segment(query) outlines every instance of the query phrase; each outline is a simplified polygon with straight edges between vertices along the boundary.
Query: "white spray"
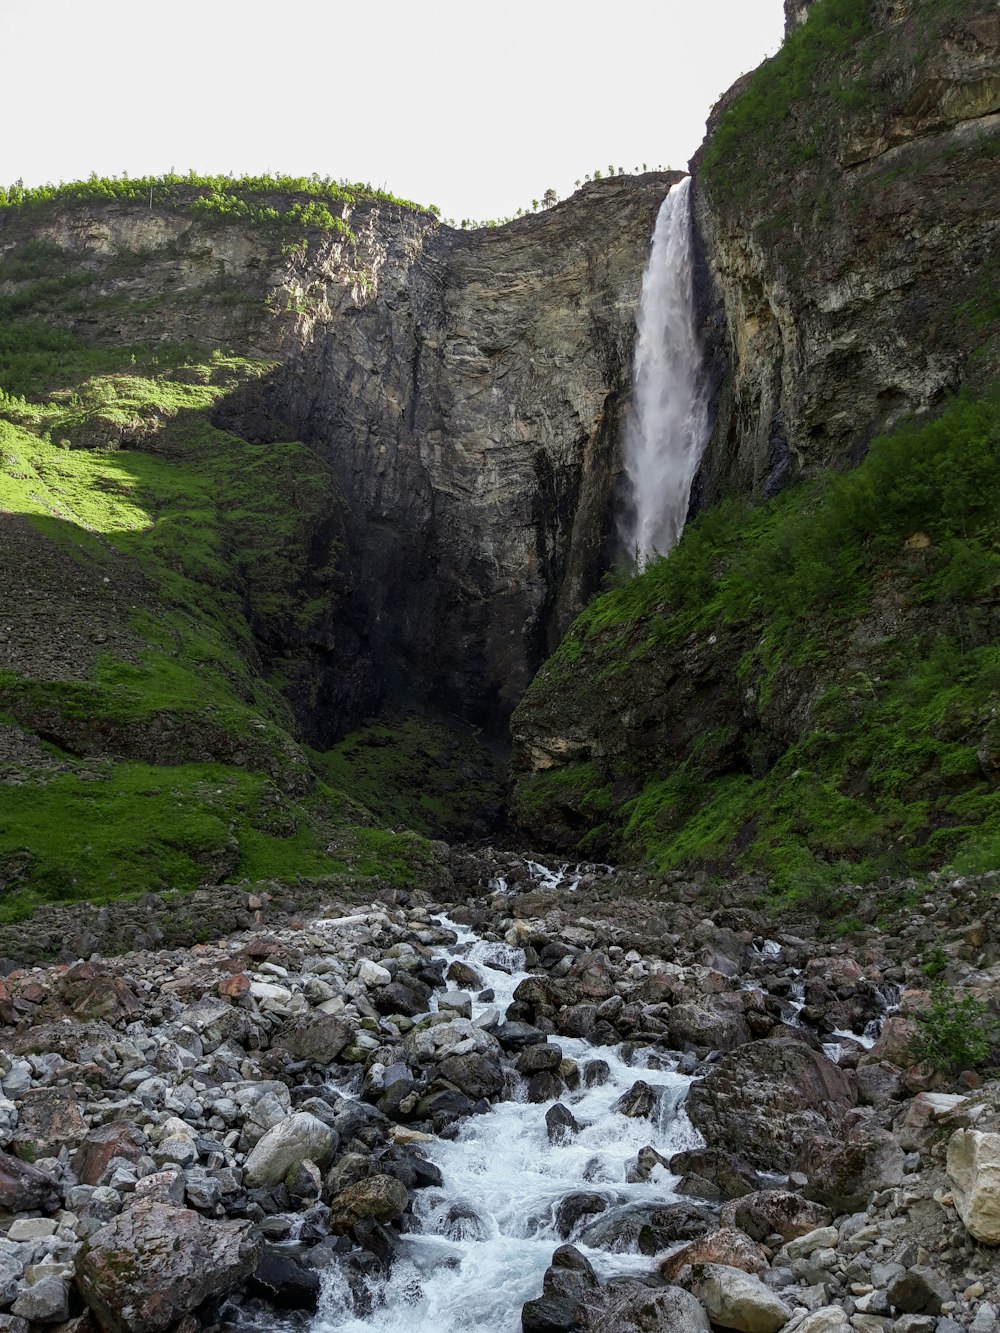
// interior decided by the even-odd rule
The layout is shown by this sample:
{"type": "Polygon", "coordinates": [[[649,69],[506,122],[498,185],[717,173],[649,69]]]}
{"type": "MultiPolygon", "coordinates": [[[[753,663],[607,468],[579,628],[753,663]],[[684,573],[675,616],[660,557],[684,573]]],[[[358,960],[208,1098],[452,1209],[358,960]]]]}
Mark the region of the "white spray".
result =
{"type": "Polygon", "coordinates": [[[695,326],[693,290],[693,233],[689,176],[673,187],[658,212],[650,256],[642,281],[633,376],[633,407],[627,422],[624,443],[624,462],[629,491],[629,505],[620,525],[620,536],[629,556],[636,555],[641,569],[654,554],[664,554],[676,544],[683,529],[693,480],[708,436],[708,407],[701,370],[702,357],[695,326]]]}

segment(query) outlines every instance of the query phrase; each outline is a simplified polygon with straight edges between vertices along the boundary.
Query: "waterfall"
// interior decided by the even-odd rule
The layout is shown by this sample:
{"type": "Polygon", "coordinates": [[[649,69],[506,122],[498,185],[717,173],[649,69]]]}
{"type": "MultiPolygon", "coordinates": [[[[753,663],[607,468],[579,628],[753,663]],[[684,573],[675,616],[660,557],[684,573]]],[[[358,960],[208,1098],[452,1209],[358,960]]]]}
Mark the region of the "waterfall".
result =
{"type": "Polygon", "coordinates": [[[627,510],[618,528],[627,554],[636,555],[641,569],[654,554],[664,554],[676,544],[683,529],[693,480],[708,436],[708,407],[701,371],[701,350],[695,327],[693,289],[693,230],[689,176],[672,188],[657,215],[650,256],[642,281],[633,375],[633,408],[625,427],[624,464],[629,490],[627,510]]]}

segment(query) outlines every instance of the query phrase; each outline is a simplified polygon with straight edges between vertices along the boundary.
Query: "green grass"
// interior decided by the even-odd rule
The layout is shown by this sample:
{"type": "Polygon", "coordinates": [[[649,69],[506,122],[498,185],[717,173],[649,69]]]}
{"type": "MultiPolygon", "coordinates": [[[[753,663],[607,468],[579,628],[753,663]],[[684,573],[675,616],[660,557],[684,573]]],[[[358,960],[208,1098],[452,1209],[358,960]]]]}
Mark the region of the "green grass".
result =
{"type": "MultiPolygon", "coordinates": [[[[5,789],[0,828],[0,920],[18,920],[39,903],[81,899],[108,900],[157,888],[188,888],[229,878],[301,880],[338,873],[407,883],[427,855],[422,838],[372,829],[370,813],[318,774],[317,764],[295,740],[292,709],[281,691],[281,671],[268,674],[260,642],[308,642],[314,624],[322,637],[340,575],[339,491],[328,465],[296,440],[253,445],[212,425],[211,412],[225,395],[270,372],[269,363],[176,347],[100,349],[38,324],[0,323],[0,511],[27,518],[64,574],[68,592],[59,613],[72,619],[83,642],[90,638],[91,608],[72,594],[75,571],[129,590],[128,635],[135,652],[95,651],[92,666],[77,679],[33,678],[0,671],[0,708],[7,722],[44,735],[46,752],[62,761],[66,772],[27,769],[23,785],[5,789]]],[[[18,633],[45,635],[44,620],[24,619],[18,633]]]]}
{"type": "Polygon", "coordinates": [[[343,213],[363,201],[389,203],[417,211],[438,213],[434,206],[428,209],[368,184],[333,181],[330,177],[244,176],[199,175],[191,171],[185,176],[171,174],[130,179],[91,176],[88,180],[29,188],[15,185],[0,188],[0,210],[29,216],[52,207],[66,208],[113,203],[138,208],[166,208],[185,211],[199,219],[223,225],[237,223],[269,228],[291,237],[313,230],[336,231],[353,241],[354,237],[343,213]]]}
{"type": "MultiPolygon", "coordinates": [[[[678,655],[715,634],[719,653],[738,662],[730,687],[753,698],[756,717],[738,730],[703,731],[680,752],[662,756],[665,771],[649,772],[650,760],[621,755],[587,776],[590,790],[631,787],[633,794],[616,812],[594,815],[617,853],[666,869],[699,866],[719,871],[764,870],[782,901],[808,901],[824,886],[948,864],[971,873],[1000,866],[1000,794],[981,757],[985,747],[1000,765],[1000,616],[1000,536],[1000,400],[958,398],[937,415],[876,440],[860,468],[797,487],[754,510],[732,501],[712,509],[691,526],[670,556],[588,606],[531,690],[525,708],[558,707],[571,681],[583,710],[633,707],[635,691],[654,696],[659,678],[672,679],[678,655]],[[868,648],[858,628],[882,617],[887,623],[868,648]],[[811,703],[790,735],[787,714],[804,695],[811,703]]],[[[550,771],[520,781],[515,806],[533,817],[568,799],[567,828],[584,814],[584,797],[574,765],[562,780],[550,771]]]]}

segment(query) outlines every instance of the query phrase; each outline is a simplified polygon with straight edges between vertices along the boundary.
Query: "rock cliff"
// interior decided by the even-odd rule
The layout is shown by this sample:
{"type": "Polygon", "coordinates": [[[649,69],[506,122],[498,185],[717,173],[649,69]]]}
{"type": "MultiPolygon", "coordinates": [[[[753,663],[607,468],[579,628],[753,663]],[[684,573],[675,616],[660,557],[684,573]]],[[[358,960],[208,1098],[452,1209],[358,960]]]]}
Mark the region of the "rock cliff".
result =
{"type": "Polygon", "coordinates": [[[702,504],[734,490],[768,496],[793,476],[859,460],[872,436],[914,411],[925,410],[965,383],[981,387],[998,372],[998,350],[994,328],[998,215],[996,154],[1000,136],[1000,16],[991,0],[884,2],[830,0],[815,6],[787,0],[787,41],[781,52],[725,95],[712,113],[705,142],[692,163],[706,263],[703,307],[719,388],[717,422],[696,492],[702,504]]]}

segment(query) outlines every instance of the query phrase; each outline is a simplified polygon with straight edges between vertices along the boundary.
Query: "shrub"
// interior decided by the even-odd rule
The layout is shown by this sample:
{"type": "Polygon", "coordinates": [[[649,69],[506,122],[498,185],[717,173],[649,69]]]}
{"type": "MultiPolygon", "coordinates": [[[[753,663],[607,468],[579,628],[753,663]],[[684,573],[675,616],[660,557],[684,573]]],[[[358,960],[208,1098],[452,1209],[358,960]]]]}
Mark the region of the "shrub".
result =
{"type": "Polygon", "coordinates": [[[917,1017],[921,1032],[915,1044],[915,1055],[938,1069],[953,1072],[980,1067],[988,1063],[1000,1039],[1000,1022],[991,1014],[987,1005],[968,994],[960,999],[942,980],[936,980],[932,985],[930,1009],[917,1017]]]}

